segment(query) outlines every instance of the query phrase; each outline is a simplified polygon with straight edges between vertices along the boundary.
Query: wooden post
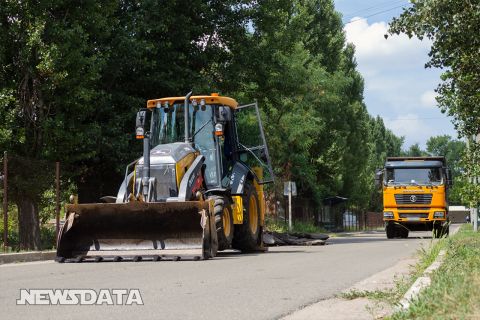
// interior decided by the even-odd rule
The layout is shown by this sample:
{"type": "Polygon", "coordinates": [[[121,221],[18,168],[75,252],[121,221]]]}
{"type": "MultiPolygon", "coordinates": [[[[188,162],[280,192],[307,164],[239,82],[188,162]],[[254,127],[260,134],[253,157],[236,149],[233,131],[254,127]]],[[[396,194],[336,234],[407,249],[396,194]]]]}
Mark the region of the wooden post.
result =
{"type": "Polygon", "coordinates": [[[3,189],[3,202],[4,224],[4,232],[3,236],[4,242],[4,249],[5,253],[7,251],[8,243],[8,162],[7,153],[8,152],[4,151],[4,175],[3,180],[4,184],[3,189]]]}
{"type": "Polygon", "coordinates": [[[60,225],[60,164],[57,160],[56,165],[56,240],[58,237],[60,225]]]}

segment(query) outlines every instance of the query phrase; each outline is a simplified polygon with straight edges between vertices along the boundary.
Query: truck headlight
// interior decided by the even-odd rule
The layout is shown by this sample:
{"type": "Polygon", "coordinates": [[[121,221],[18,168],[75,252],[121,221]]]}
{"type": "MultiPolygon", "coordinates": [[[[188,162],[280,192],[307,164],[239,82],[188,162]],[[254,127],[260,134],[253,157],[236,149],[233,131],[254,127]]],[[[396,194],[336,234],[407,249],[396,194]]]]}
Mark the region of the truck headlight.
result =
{"type": "Polygon", "coordinates": [[[384,218],[389,219],[393,219],[394,217],[394,216],[393,212],[384,212],[383,215],[384,218]]]}
{"type": "Polygon", "coordinates": [[[434,213],[434,218],[443,218],[445,217],[445,213],[442,211],[437,211],[435,212],[434,213]]]}

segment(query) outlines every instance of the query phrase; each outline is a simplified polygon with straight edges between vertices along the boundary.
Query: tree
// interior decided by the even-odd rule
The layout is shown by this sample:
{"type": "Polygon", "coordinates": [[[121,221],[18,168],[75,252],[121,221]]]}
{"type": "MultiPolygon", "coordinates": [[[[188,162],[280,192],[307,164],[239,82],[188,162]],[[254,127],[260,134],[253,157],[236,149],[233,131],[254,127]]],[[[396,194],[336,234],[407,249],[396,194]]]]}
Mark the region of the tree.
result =
{"type": "Polygon", "coordinates": [[[458,176],[462,173],[461,162],[462,155],[466,148],[465,142],[458,140],[454,140],[451,136],[447,135],[443,135],[439,136],[431,137],[427,142],[427,151],[430,155],[435,156],[444,156],[449,167],[454,175],[454,176],[458,176]]]}
{"type": "Polygon", "coordinates": [[[416,144],[411,145],[408,150],[405,151],[403,155],[405,156],[414,157],[421,157],[428,156],[428,155],[425,151],[421,149],[418,143],[414,143],[416,144]]]}
{"type": "Polygon", "coordinates": [[[449,204],[462,204],[462,193],[465,187],[465,180],[462,176],[463,171],[462,164],[462,157],[466,149],[466,144],[462,141],[452,139],[450,136],[446,135],[431,137],[427,142],[427,152],[433,156],[445,156],[447,165],[451,170],[453,177],[453,185],[449,192],[448,196],[449,204]]]}
{"type": "Polygon", "coordinates": [[[0,33],[2,40],[2,45],[0,77],[1,81],[0,92],[2,107],[0,111],[0,117],[6,120],[8,134],[3,136],[2,146],[16,156],[11,164],[13,186],[11,190],[13,199],[17,204],[19,215],[19,232],[21,247],[28,249],[40,249],[40,240],[38,208],[39,199],[52,180],[53,172],[49,173],[45,166],[46,161],[62,160],[68,163],[89,157],[98,137],[99,123],[86,121],[95,109],[94,101],[100,98],[103,94],[95,88],[106,54],[102,39],[110,32],[110,18],[112,11],[112,2],[91,2],[75,5],[67,1],[38,2],[34,1],[7,1],[0,6],[0,33]]]}

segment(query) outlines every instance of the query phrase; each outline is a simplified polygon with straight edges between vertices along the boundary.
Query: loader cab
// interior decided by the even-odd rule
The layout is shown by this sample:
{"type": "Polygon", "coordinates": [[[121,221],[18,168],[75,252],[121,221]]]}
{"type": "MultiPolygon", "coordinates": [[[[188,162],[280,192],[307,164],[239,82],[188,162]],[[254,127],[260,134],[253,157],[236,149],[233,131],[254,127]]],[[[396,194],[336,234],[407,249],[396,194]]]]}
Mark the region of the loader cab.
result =
{"type": "MultiPolygon", "coordinates": [[[[200,101],[192,100],[188,107],[189,140],[194,148],[196,150],[205,157],[205,181],[208,188],[219,187],[228,167],[228,162],[233,160],[231,151],[233,147],[231,139],[231,111],[225,106],[213,104],[207,104],[200,101]]],[[[155,108],[152,108],[150,135],[151,149],[159,145],[184,142],[185,138],[185,121],[184,106],[183,102],[158,104],[155,108]]]]}
{"type": "Polygon", "coordinates": [[[273,181],[273,174],[257,103],[241,106],[233,99],[215,94],[208,96],[188,96],[188,118],[185,119],[185,97],[174,97],[151,100],[147,101],[147,108],[151,110],[150,145],[151,149],[159,145],[178,143],[189,143],[197,151],[205,157],[205,181],[208,189],[217,188],[232,188],[231,179],[233,175],[239,176],[247,171],[254,172],[259,184],[269,183],[273,181]],[[243,166],[242,173],[238,172],[239,166],[243,166]],[[184,130],[186,121],[188,125],[188,130],[184,130]]]}

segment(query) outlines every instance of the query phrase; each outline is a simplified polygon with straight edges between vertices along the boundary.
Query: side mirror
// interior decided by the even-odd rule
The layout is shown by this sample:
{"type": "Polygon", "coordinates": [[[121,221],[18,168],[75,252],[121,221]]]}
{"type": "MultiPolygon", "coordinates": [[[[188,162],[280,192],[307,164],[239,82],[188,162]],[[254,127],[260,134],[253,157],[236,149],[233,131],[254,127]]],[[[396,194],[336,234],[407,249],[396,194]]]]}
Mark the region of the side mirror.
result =
{"type": "Polygon", "coordinates": [[[232,113],[229,107],[220,106],[218,109],[217,122],[226,122],[231,121],[232,117],[232,113]]]}
{"type": "Polygon", "coordinates": [[[377,169],[375,173],[375,185],[378,189],[382,184],[383,176],[383,170],[381,169],[377,169]]]}
{"type": "Polygon", "coordinates": [[[451,170],[447,168],[446,171],[446,176],[447,184],[450,188],[453,184],[453,179],[452,175],[451,170]]]}
{"type": "Polygon", "coordinates": [[[136,138],[139,139],[144,139],[145,133],[145,126],[147,115],[147,110],[145,109],[141,109],[143,110],[138,111],[136,117],[136,138]]]}

